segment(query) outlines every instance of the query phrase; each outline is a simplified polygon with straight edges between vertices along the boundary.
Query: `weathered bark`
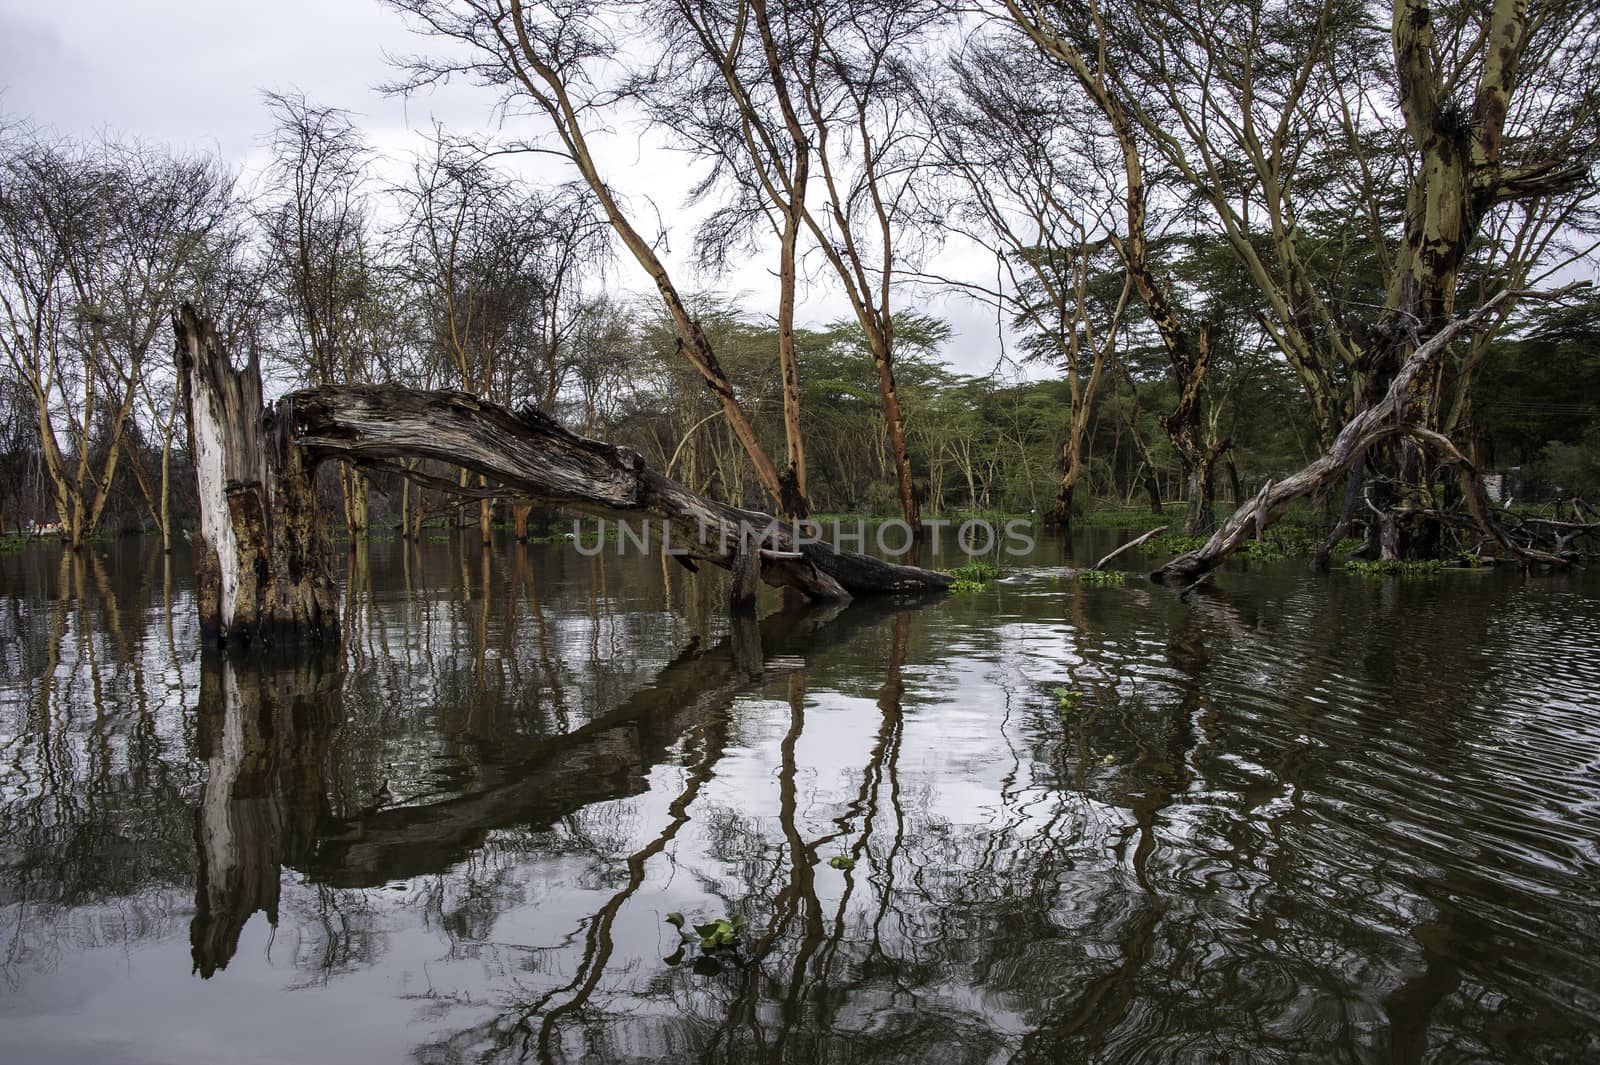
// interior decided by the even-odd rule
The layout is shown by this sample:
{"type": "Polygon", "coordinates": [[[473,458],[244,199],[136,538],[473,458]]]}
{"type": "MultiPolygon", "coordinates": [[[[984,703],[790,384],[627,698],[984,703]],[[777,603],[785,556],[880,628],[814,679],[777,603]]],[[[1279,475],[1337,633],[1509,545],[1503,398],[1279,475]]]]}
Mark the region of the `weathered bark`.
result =
{"type": "Polygon", "coordinates": [[[294,442],[317,459],[340,458],[363,464],[389,466],[397,459],[421,457],[456,464],[495,483],[479,490],[429,479],[428,485],[467,494],[518,495],[603,516],[666,521],[673,552],[731,570],[743,536],[752,528],[760,538],[760,578],[769,585],[794,588],[814,599],[842,599],[861,594],[919,591],[946,587],[952,579],[947,574],[891,563],[795,537],[795,525],[705,498],[647,468],[642,457],[628,449],[576,436],[536,411],[517,413],[462,393],[354,385],[318,387],[293,393],[280,402],[281,416],[292,422],[294,442]]]}
{"type": "MultiPolygon", "coordinates": [[[[327,458],[390,470],[462,498],[520,497],[633,520],[650,519],[660,544],[679,556],[733,570],[747,538],[762,581],[820,600],[846,600],[857,594],[938,590],[952,583],[949,575],[846,552],[809,540],[798,526],[708,499],[653,471],[631,450],[576,436],[535,410],[520,415],[468,394],[361,385],[317,387],[290,394],[269,411],[263,410],[259,369],[253,359],[242,372],[233,368],[212,330],[187,305],[175,318],[179,367],[202,514],[197,581],[202,624],[209,640],[234,646],[291,637],[337,638],[337,604],[314,489],[314,466],[327,458]],[[425,475],[415,468],[417,459],[432,459],[461,467],[460,481],[425,475]],[[478,474],[478,485],[467,484],[467,473],[478,474]]],[[[748,601],[747,585],[738,584],[737,602],[748,601]]]]}
{"type": "MultiPolygon", "coordinates": [[[[1475,519],[1489,536],[1521,561],[1565,565],[1570,560],[1514,544],[1501,530],[1491,514],[1475,467],[1447,438],[1418,422],[1415,408],[1416,390],[1428,381],[1452,341],[1506,301],[1518,297],[1553,299],[1571,291],[1571,287],[1555,293],[1503,290],[1472,313],[1445,326],[1407,358],[1382,399],[1348,421],[1324,454],[1288,478],[1267,484],[1247,504],[1242,504],[1201,549],[1175,557],[1151,575],[1151,580],[1172,585],[1191,585],[1271,524],[1296,500],[1311,493],[1329,491],[1372,446],[1398,437],[1409,437],[1433,449],[1444,463],[1455,467],[1475,519]]],[[[1392,544],[1385,557],[1395,557],[1392,544]]]]}
{"type": "Polygon", "coordinates": [[[196,556],[196,576],[201,625],[207,642],[237,647],[289,638],[333,641],[338,635],[336,590],[328,566],[328,543],[316,497],[313,466],[293,439],[288,421],[263,408],[260,369],[253,355],[243,370],[234,369],[214,330],[186,304],[174,318],[176,356],[200,503],[200,525],[196,556]]]}

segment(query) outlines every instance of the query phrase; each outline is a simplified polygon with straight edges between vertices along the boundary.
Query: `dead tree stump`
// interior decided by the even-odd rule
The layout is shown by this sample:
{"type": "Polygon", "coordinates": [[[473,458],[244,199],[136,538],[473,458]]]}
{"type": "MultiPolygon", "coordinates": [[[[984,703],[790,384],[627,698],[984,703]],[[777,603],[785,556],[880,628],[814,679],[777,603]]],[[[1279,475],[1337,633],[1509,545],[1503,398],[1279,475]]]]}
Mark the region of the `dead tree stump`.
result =
{"type": "Polygon", "coordinates": [[[337,591],[328,565],[329,545],[317,508],[313,462],[293,438],[287,420],[264,406],[259,365],[253,353],[243,370],[236,370],[211,326],[186,305],[174,316],[178,376],[187,419],[190,451],[195,467],[200,513],[195,565],[201,627],[207,644],[237,648],[281,642],[335,642],[338,637],[337,591]]]}

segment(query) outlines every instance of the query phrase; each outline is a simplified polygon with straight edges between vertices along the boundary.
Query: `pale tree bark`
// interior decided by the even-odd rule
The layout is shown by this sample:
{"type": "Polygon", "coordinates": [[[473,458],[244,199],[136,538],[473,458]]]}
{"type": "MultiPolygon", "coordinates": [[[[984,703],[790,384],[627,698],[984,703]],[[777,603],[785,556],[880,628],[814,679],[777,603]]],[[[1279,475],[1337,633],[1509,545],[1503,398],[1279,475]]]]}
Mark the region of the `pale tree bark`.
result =
{"type": "Polygon", "coordinates": [[[574,95],[574,84],[588,84],[584,65],[605,49],[584,22],[591,13],[585,6],[528,4],[518,0],[491,0],[482,11],[461,15],[432,0],[395,0],[394,5],[420,19],[429,31],[468,44],[480,58],[452,66],[445,60],[417,71],[416,79],[423,83],[461,69],[505,88],[508,84],[546,117],[556,137],[559,153],[571,161],[590,190],[613,231],[655,285],[678,334],[679,350],[705,381],[754,468],[759,481],[775,501],[783,495],[779,475],[702,329],[688,310],[668,270],[649,241],[633,224],[617,194],[602,176],[585,128],[585,115],[603,105],[574,95]]]}
{"type": "Polygon", "coordinates": [[[200,506],[200,526],[196,543],[196,591],[202,628],[207,642],[238,647],[283,640],[337,641],[338,633],[337,595],[328,564],[330,552],[317,498],[313,462],[293,438],[286,408],[269,415],[263,405],[259,367],[253,355],[243,370],[235,370],[212,329],[187,305],[174,317],[178,367],[200,506]]]}
{"type": "MultiPolygon", "coordinates": [[[[634,521],[651,518],[656,541],[691,569],[701,561],[821,600],[845,600],[859,594],[927,592],[947,588],[952,576],[836,549],[811,530],[703,497],[647,468],[641,456],[630,450],[573,435],[536,410],[518,414],[470,395],[367,385],[325,386],[293,392],[269,410],[263,408],[259,370],[254,360],[235,371],[209,326],[185,305],[174,321],[201,511],[196,590],[206,638],[235,647],[256,642],[338,639],[338,615],[326,534],[319,521],[313,481],[316,463],[334,458],[367,468],[399,470],[420,483],[468,498],[516,496],[634,521]],[[422,458],[458,466],[492,485],[482,488],[430,476],[405,463],[422,458]]],[[[749,606],[754,588],[744,581],[735,583],[734,607],[749,606]]]]}

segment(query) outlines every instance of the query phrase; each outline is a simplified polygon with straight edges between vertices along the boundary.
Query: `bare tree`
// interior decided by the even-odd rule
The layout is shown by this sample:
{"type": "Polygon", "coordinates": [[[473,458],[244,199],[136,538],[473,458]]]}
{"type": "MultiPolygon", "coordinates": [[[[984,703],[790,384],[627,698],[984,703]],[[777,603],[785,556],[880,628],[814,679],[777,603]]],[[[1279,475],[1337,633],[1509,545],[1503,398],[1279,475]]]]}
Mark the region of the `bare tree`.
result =
{"type": "Polygon", "coordinates": [[[408,59],[411,76],[398,90],[412,90],[455,75],[466,75],[503,92],[502,107],[509,112],[531,109],[548,123],[550,136],[543,141],[523,140],[512,147],[560,156],[574,165],[615,234],[653,281],[677,332],[680,350],[716,396],[723,413],[753,465],[760,483],[775,500],[782,496],[779,474],[705,335],[699,327],[654,246],[636,226],[623,199],[604,178],[589,138],[594,128],[612,116],[623,93],[606,83],[606,68],[621,62],[621,49],[613,22],[622,6],[562,0],[539,3],[502,0],[388,0],[421,31],[466,46],[465,53],[408,59]]]}
{"type": "Polygon", "coordinates": [[[56,512],[67,541],[76,549],[101,520],[147,380],[147,357],[152,343],[162,335],[189,270],[233,206],[230,179],[212,159],[178,159],[149,148],[109,143],[87,146],[47,139],[25,126],[0,130],[0,309],[6,317],[0,347],[32,398],[44,463],[52,485],[56,512]]]}
{"type": "Polygon", "coordinates": [[[922,97],[938,170],[953,179],[945,227],[995,252],[998,276],[994,286],[968,279],[930,278],[959,289],[1002,312],[1025,331],[1024,351],[1059,367],[1068,386],[1059,480],[1049,520],[1064,527],[1070,523],[1073,492],[1083,473],[1091,413],[1102,376],[1112,360],[1132,277],[1112,301],[1095,298],[1091,284],[1104,269],[1095,260],[1117,237],[1114,214],[1103,205],[1115,201],[1115,189],[1100,176],[1098,160],[1081,148],[1090,138],[1073,92],[1010,41],[976,41],[952,62],[950,84],[922,97]]]}
{"type": "Polygon", "coordinates": [[[794,33],[793,13],[781,6],[775,14],[764,0],[668,0],[660,5],[664,57],[648,80],[652,117],[675,130],[689,148],[713,163],[711,172],[694,188],[694,198],[704,201],[716,190],[727,195],[699,230],[697,243],[701,262],[722,269],[735,250],[757,250],[755,236],[769,232],[778,239],[777,355],[781,374],[786,451],[781,508],[794,517],[806,516],[806,457],[801,415],[801,387],[794,335],[798,268],[814,151],[788,76],[791,69],[817,67],[822,44],[815,35],[794,33]]]}
{"type": "MultiPolygon", "coordinates": [[[[367,339],[379,320],[374,302],[380,284],[366,188],[369,151],[349,112],[309,102],[303,94],[268,92],[264,96],[275,123],[270,174],[282,193],[265,207],[262,223],[275,268],[275,287],[296,340],[293,362],[305,384],[369,381],[375,364],[367,339]]],[[[354,539],[367,530],[367,483],[365,475],[348,464],[339,464],[338,475],[346,532],[354,539]]]]}

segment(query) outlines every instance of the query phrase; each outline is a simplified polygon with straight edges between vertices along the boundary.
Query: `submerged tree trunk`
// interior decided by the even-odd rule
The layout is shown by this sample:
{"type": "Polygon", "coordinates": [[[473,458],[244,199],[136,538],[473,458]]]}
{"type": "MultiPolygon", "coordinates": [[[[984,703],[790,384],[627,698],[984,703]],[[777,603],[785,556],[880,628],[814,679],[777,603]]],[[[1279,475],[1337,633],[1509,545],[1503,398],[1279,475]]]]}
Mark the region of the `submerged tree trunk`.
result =
{"type": "Polygon", "coordinates": [[[338,635],[337,593],[328,566],[329,549],[315,490],[314,467],[295,441],[282,403],[275,412],[263,409],[260,370],[253,354],[245,369],[235,371],[214,330],[187,305],[174,317],[178,369],[201,508],[196,577],[201,626],[207,642],[239,646],[285,638],[333,641],[338,635]]]}

